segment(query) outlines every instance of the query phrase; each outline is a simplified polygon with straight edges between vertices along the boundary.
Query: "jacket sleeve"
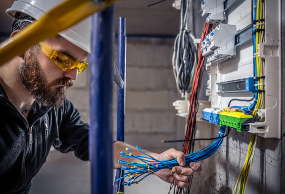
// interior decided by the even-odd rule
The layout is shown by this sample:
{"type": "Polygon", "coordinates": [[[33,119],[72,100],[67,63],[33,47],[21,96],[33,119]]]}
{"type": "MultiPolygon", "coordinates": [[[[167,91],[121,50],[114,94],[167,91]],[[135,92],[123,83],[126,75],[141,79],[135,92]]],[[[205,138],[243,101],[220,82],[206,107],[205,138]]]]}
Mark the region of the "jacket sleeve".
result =
{"type": "Polygon", "coordinates": [[[55,148],[58,150],[63,153],[68,153],[66,152],[74,151],[75,156],[79,158],[84,161],[88,161],[89,159],[89,152],[88,148],[89,136],[88,137],[89,131],[89,124],[86,123],[81,120],[81,117],[78,111],[73,105],[71,102],[66,99],[62,108],[58,109],[58,114],[57,116],[58,120],[59,138],[62,144],[59,148],[55,148]]]}

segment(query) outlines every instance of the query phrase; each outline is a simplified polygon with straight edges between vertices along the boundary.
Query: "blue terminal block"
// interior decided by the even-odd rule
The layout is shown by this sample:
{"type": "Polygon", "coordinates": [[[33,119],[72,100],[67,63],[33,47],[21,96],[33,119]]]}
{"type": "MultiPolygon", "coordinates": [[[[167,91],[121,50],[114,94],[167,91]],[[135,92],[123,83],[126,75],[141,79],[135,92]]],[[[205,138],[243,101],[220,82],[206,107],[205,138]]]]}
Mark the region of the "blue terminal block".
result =
{"type": "Polygon", "coordinates": [[[202,112],[203,115],[202,120],[209,121],[210,121],[211,113],[204,109],[202,112]]]}
{"type": "Polygon", "coordinates": [[[245,78],[246,87],[246,91],[249,92],[254,92],[255,91],[254,82],[254,78],[252,77],[248,77],[250,78],[245,78]]]}
{"type": "Polygon", "coordinates": [[[209,121],[209,122],[212,121],[212,112],[215,110],[210,108],[205,108],[202,112],[203,115],[202,120],[209,121]]]}
{"type": "Polygon", "coordinates": [[[218,110],[210,108],[205,108],[202,112],[203,115],[202,120],[209,121],[209,123],[217,125],[219,125],[220,122],[219,115],[221,111],[222,110],[218,110]]]}
{"type": "Polygon", "coordinates": [[[212,112],[212,118],[210,122],[211,123],[217,125],[219,125],[220,121],[219,115],[221,111],[222,110],[216,110],[212,112]]]}

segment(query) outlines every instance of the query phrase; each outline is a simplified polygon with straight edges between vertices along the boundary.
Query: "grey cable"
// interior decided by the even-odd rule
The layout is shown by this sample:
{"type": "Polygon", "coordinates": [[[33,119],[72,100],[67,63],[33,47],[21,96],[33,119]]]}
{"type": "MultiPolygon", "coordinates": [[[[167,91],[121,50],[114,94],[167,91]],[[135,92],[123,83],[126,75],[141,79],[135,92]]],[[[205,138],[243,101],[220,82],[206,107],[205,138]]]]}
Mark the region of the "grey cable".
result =
{"type": "Polygon", "coordinates": [[[172,61],[174,74],[178,91],[183,94],[191,92],[191,88],[193,84],[198,58],[197,48],[196,47],[190,31],[187,27],[188,17],[188,13],[187,15],[189,5],[189,1],[186,2],[182,0],[181,4],[180,25],[180,31],[175,40],[174,47],[174,51],[172,61]]]}

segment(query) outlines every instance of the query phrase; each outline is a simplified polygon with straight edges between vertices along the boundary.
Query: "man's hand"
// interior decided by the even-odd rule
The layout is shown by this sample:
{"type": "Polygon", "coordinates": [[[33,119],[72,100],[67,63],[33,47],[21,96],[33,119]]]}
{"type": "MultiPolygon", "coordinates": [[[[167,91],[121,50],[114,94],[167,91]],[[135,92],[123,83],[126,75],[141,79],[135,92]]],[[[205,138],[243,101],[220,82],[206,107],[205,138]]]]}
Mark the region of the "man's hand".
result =
{"type": "Polygon", "coordinates": [[[177,159],[177,160],[180,165],[181,166],[176,166],[172,169],[164,169],[156,172],[155,175],[156,175],[160,178],[166,182],[177,185],[183,188],[187,188],[189,186],[188,177],[193,175],[193,172],[201,172],[202,168],[200,164],[192,162],[189,166],[185,166],[185,156],[183,152],[178,151],[174,149],[170,149],[158,155],[155,158],[159,160],[168,160],[177,159]]]}
{"type": "MultiPolygon", "coordinates": [[[[185,188],[189,186],[188,179],[189,176],[193,175],[193,172],[199,172],[203,169],[199,163],[190,163],[190,165],[189,166],[185,166],[185,157],[184,153],[181,152],[174,149],[170,149],[160,154],[153,153],[145,150],[142,150],[146,153],[159,160],[168,160],[177,159],[177,160],[180,165],[181,166],[176,166],[171,169],[164,169],[153,173],[163,180],[169,183],[177,185],[183,188],[185,188]]],[[[120,159],[127,161],[129,163],[136,162],[141,163],[141,161],[135,158],[130,157],[124,158],[126,157],[121,157],[119,153],[123,152],[127,149],[125,148],[130,148],[133,150],[132,154],[137,156],[141,156],[142,154],[141,152],[134,147],[130,145],[123,142],[115,142],[114,145],[114,167],[116,168],[120,168],[124,165],[117,162],[120,159]]]]}

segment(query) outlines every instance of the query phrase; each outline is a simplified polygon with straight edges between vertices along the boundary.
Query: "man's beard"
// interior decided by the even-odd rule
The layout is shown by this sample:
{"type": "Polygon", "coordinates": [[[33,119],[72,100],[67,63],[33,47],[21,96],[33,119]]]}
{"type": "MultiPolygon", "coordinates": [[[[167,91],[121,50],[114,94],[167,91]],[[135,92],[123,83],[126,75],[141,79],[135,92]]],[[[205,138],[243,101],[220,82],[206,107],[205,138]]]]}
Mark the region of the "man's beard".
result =
{"type": "Polygon", "coordinates": [[[40,46],[35,46],[25,53],[24,62],[21,66],[19,74],[21,80],[26,89],[28,90],[36,101],[41,103],[45,106],[53,107],[57,108],[62,106],[64,99],[65,101],[67,88],[71,87],[74,84],[70,78],[65,77],[54,80],[52,83],[48,84],[43,72],[40,67],[39,63],[36,56],[37,56],[40,49],[40,46]],[[57,85],[63,85],[66,87],[52,87],[57,85]]]}

